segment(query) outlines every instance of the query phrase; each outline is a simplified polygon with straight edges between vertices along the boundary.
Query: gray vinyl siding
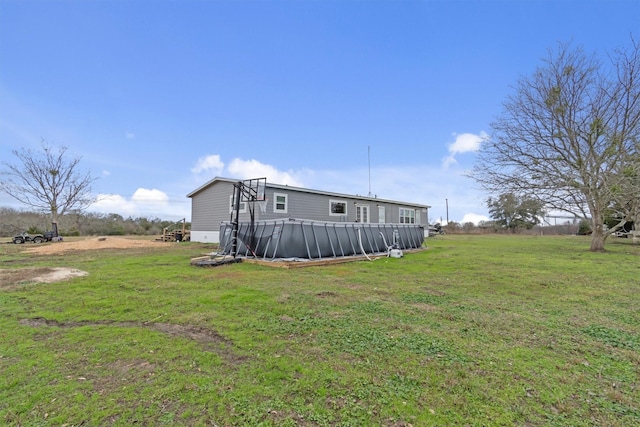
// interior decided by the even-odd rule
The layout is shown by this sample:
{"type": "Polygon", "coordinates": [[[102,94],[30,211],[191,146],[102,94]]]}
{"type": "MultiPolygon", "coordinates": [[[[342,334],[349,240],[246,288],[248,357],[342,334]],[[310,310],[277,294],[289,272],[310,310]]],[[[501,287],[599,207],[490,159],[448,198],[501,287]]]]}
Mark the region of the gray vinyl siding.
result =
{"type": "MultiPolygon", "coordinates": [[[[355,213],[347,209],[348,216],[346,220],[339,216],[333,216],[329,215],[330,203],[329,201],[337,198],[302,192],[293,190],[273,189],[268,188],[266,193],[268,200],[265,214],[260,213],[260,219],[296,218],[323,221],[350,221],[352,216],[355,221],[355,213]],[[275,213],[273,205],[275,198],[273,193],[286,194],[287,196],[288,209],[287,213],[275,213]]],[[[348,206],[349,199],[344,198],[339,198],[346,201],[348,206]]]]}
{"type": "Polygon", "coordinates": [[[196,195],[192,197],[192,229],[199,230],[219,230],[221,221],[229,220],[230,216],[229,210],[230,202],[229,197],[233,191],[233,184],[228,182],[217,182],[201,191],[196,195]]]}

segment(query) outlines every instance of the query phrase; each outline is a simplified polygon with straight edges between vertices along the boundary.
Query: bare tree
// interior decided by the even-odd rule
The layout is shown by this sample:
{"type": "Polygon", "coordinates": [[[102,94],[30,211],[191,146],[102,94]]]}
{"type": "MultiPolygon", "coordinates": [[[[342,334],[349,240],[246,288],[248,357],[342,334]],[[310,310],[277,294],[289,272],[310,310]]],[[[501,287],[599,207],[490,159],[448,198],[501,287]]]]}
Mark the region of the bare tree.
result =
{"type": "Polygon", "coordinates": [[[55,149],[43,141],[42,145],[43,153],[35,153],[28,149],[12,150],[18,161],[15,165],[6,161],[1,164],[6,168],[2,173],[3,178],[0,182],[0,190],[23,204],[42,212],[50,214],[52,221],[57,222],[59,216],[72,211],[82,212],[93,202],[91,194],[91,185],[94,180],[88,172],[84,173],[79,170],[80,157],[72,158],[67,152],[67,147],[61,146],[55,149]]]}
{"type": "Polygon", "coordinates": [[[606,238],[625,222],[610,230],[604,227],[605,217],[613,205],[630,207],[622,216],[622,221],[633,220],[633,211],[637,211],[640,141],[640,46],[633,40],[630,50],[615,50],[608,58],[607,67],[593,55],[588,55],[580,48],[572,48],[570,44],[559,44],[556,52],[550,51],[549,56],[531,77],[523,77],[517,83],[511,96],[505,101],[502,113],[492,125],[492,136],[482,144],[472,175],[491,194],[513,193],[540,200],[548,209],[564,211],[590,220],[592,227],[591,251],[604,251],[606,238]]]}

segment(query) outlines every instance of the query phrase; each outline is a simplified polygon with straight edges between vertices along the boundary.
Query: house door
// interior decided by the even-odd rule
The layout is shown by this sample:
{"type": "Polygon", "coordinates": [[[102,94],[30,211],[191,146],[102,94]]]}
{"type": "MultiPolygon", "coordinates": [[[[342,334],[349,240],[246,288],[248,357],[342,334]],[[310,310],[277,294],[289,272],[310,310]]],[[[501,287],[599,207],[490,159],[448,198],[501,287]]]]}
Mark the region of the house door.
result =
{"type": "Polygon", "coordinates": [[[381,223],[385,223],[386,221],[386,213],[385,206],[378,206],[378,222],[381,223]]]}
{"type": "Polygon", "coordinates": [[[368,223],[370,222],[369,213],[369,206],[367,205],[356,205],[356,222],[364,223],[368,223]]]}

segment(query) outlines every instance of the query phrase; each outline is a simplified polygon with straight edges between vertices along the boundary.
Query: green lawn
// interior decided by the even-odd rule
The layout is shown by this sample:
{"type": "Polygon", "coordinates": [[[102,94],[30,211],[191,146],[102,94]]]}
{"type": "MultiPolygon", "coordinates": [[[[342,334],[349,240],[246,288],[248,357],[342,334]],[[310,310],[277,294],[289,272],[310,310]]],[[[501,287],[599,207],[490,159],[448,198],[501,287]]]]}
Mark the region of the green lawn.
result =
{"type": "Polygon", "coordinates": [[[626,239],[608,240],[606,253],[590,253],[586,237],[478,236],[445,235],[428,240],[428,249],[404,257],[286,270],[245,263],[211,268],[192,267],[189,260],[212,248],[198,243],[174,244],[158,249],[84,251],[52,256],[25,254],[18,245],[0,245],[0,269],[15,269],[34,266],[71,267],[87,271],[90,275],[52,284],[0,284],[0,424],[28,426],[107,426],[152,425],[395,426],[508,425],[627,426],[640,424],[640,248],[626,239]]]}

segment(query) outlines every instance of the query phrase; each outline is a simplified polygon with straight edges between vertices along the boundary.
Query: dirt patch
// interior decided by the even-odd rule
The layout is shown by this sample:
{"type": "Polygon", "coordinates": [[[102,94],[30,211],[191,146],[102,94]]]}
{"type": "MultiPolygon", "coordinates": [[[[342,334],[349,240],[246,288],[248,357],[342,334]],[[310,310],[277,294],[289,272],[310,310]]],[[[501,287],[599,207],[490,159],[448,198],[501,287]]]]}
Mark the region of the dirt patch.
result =
{"type": "Polygon", "coordinates": [[[10,269],[0,269],[0,289],[6,290],[14,289],[25,283],[52,283],[67,280],[74,277],[79,277],[89,275],[85,271],[69,268],[36,267],[32,268],[10,269]]]}
{"type": "Polygon", "coordinates": [[[94,237],[81,240],[56,242],[51,243],[28,248],[23,252],[38,254],[59,254],[72,251],[85,250],[114,249],[152,248],[165,247],[170,244],[166,242],[116,237],[94,237]]]}
{"type": "Polygon", "coordinates": [[[334,297],[338,296],[338,294],[334,292],[330,291],[324,291],[317,293],[316,296],[321,298],[325,297],[334,297]]]}
{"type": "MultiPolygon", "coordinates": [[[[73,380],[80,381],[87,380],[91,382],[96,393],[100,395],[105,395],[119,389],[124,389],[132,383],[145,383],[153,379],[157,369],[157,365],[138,358],[133,360],[119,360],[100,366],[101,370],[108,372],[108,374],[98,375],[92,374],[91,370],[84,376],[67,376],[67,380],[73,380]]],[[[105,425],[114,425],[118,423],[110,422],[105,425]]]]}
{"type": "Polygon", "coordinates": [[[80,277],[88,275],[87,272],[82,270],[69,268],[50,268],[48,272],[37,276],[33,278],[33,281],[43,283],[50,283],[62,281],[75,277],[80,277]]]}
{"type": "Polygon", "coordinates": [[[216,353],[229,364],[235,365],[245,361],[248,357],[235,353],[233,342],[213,330],[199,326],[164,323],[132,322],[98,321],[90,322],[63,322],[37,317],[38,318],[21,319],[20,324],[33,327],[49,327],[70,328],[86,326],[113,326],[125,328],[145,328],[157,331],[170,336],[184,338],[195,341],[201,345],[204,351],[208,351],[216,353]]]}
{"type": "Polygon", "coordinates": [[[234,365],[246,360],[246,356],[236,354],[233,349],[233,345],[232,341],[209,329],[197,326],[187,325],[181,325],[166,323],[154,323],[145,326],[168,335],[190,339],[199,343],[205,351],[210,351],[216,353],[229,363],[234,365]]]}

